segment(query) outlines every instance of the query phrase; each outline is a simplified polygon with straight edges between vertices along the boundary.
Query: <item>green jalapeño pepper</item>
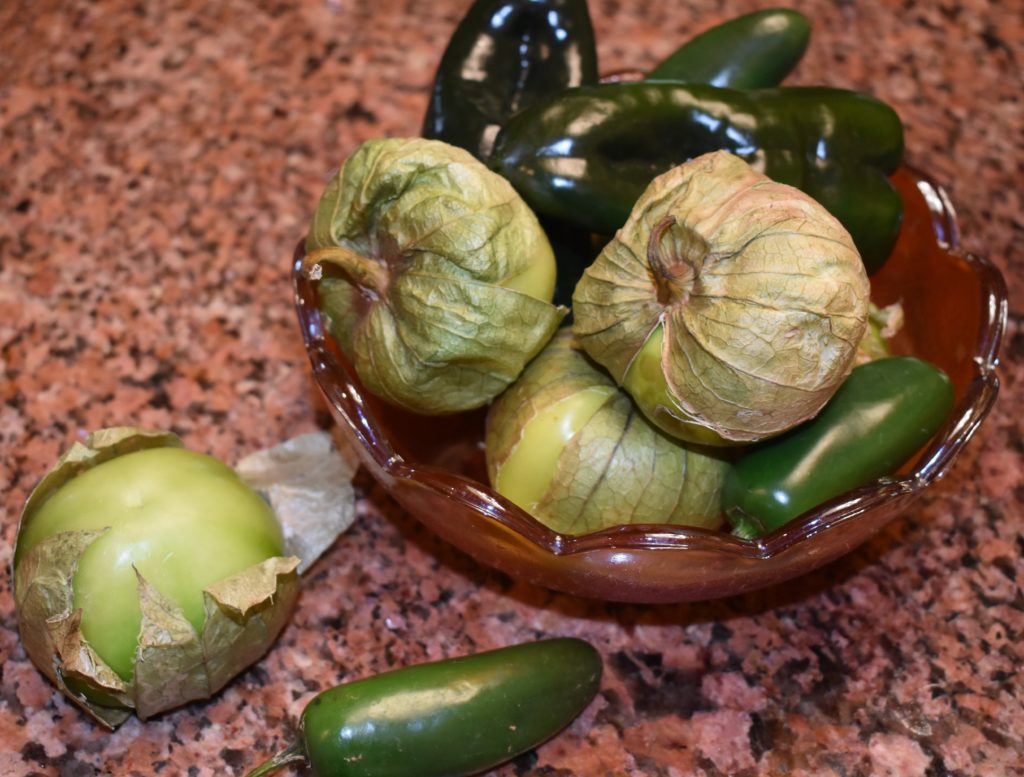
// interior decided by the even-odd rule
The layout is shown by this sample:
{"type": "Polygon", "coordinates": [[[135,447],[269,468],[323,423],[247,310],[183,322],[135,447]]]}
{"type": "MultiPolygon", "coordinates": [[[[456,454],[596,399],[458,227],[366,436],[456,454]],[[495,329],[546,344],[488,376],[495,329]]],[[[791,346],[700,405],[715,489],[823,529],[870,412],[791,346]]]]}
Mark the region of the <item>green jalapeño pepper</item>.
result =
{"type": "MultiPolygon", "coordinates": [[[[698,155],[721,148],[738,155],[775,180],[807,190],[844,223],[858,247],[888,253],[876,247],[879,234],[895,234],[902,212],[898,197],[881,199],[874,195],[890,184],[862,168],[872,168],[883,176],[894,171],[903,157],[902,123],[892,108],[875,98],[847,90],[823,87],[787,87],[745,91],[677,82],[643,81],[600,85],[569,90],[519,113],[499,132],[489,164],[509,180],[535,211],[565,220],[596,233],[612,234],[624,223],[636,201],[654,177],[698,155]]],[[[881,262],[874,254],[865,258],[869,267],[881,262]]]]}
{"type": "Polygon", "coordinates": [[[590,702],[599,688],[602,666],[601,657],[591,645],[579,639],[559,638],[523,644],[464,657],[404,668],[332,688],[316,696],[306,707],[301,719],[302,739],[250,773],[249,777],[258,777],[292,761],[306,760],[317,777],[457,777],[488,770],[535,747],[569,724],[590,702]]]}
{"type": "Polygon", "coordinates": [[[442,57],[436,76],[423,129],[423,136],[444,141],[464,148],[483,160],[487,157],[499,128],[512,115],[540,99],[571,87],[597,82],[597,64],[594,33],[585,0],[476,0],[455,30],[442,57]]]}
{"type": "Polygon", "coordinates": [[[806,16],[797,11],[783,8],[773,8],[745,14],[711,28],[685,43],[650,72],[646,78],[654,80],[669,80],[743,89],[750,89],[777,86],[799,62],[807,47],[810,34],[810,24],[806,16]]]}
{"type": "Polygon", "coordinates": [[[801,514],[841,494],[895,472],[937,431],[951,412],[954,396],[948,377],[939,369],[914,357],[888,357],[857,366],[817,417],[779,437],[758,445],[736,462],[726,477],[722,504],[737,536],[749,537],[765,535],[801,514]]]}

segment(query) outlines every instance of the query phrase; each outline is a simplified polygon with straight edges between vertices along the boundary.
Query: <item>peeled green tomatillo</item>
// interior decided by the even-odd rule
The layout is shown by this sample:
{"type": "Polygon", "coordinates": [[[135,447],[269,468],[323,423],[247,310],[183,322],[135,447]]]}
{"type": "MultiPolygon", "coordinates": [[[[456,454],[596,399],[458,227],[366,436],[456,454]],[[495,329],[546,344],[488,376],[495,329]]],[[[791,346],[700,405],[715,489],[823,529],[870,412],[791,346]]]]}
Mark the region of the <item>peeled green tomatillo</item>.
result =
{"type": "Polygon", "coordinates": [[[720,151],[702,155],[656,178],[636,204],[626,224],[583,275],[573,295],[574,330],[587,353],[608,369],[653,423],[682,440],[712,444],[751,442],[776,435],[817,414],[849,372],[868,319],[869,286],[864,267],[847,231],[823,207],[799,190],[770,180],[730,153],[720,151]]]}
{"type": "Polygon", "coordinates": [[[492,485],[500,493],[555,531],[577,534],[629,523],[666,523],[716,528],[721,522],[720,493],[729,462],[711,451],[681,444],[650,424],[630,399],[581,349],[569,329],[561,330],[511,387],[497,399],[488,412],[485,441],[488,472],[492,485]]]}
{"type": "Polygon", "coordinates": [[[320,303],[331,332],[367,389],[389,402],[423,414],[445,414],[481,407],[511,383],[550,337],[567,311],[551,303],[555,281],[555,259],[550,245],[537,219],[508,182],[461,149],[436,140],[381,138],[364,144],[348,158],[321,198],[307,238],[305,264],[322,272],[320,303]]]}
{"type": "Polygon", "coordinates": [[[31,659],[74,699],[108,725],[117,725],[133,708],[141,718],[213,693],[267,649],[285,622],[297,593],[296,558],[285,558],[282,531],[271,507],[227,466],[211,457],[182,448],[174,435],[111,428],[97,433],[65,454],[29,498],[19,528],[14,564],[16,601],[22,637],[31,659]]]}

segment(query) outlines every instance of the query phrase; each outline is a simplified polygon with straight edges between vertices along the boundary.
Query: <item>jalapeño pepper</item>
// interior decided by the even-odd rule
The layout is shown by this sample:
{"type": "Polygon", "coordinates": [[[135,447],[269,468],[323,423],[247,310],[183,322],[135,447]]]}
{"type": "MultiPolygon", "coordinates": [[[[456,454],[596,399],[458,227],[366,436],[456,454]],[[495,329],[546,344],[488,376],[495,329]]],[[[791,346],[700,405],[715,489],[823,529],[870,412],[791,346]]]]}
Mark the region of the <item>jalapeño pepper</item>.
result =
{"type": "Polygon", "coordinates": [[[457,777],[488,770],[542,743],[572,721],[596,695],[600,682],[603,662],[591,644],[575,638],[557,638],[512,646],[464,657],[403,668],[329,689],[312,699],[301,716],[301,741],[282,751],[248,775],[258,777],[294,761],[307,761],[314,775],[324,777],[457,777]]]}
{"type": "Polygon", "coordinates": [[[677,82],[645,81],[576,88],[539,103],[513,117],[498,135],[489,164],[508,179],[535,210],[601,234],[612,234],[625,222],[636,200],[655,176],[697,155],[720,149],[737,154],[777,181],[813,191],[823,206],[843,221],[858,247],[873,251],[865,260],[869,267],[884,260],[888,248],[872,248],[878,234],[894,234],[902,213],[898,199],[864,201],[889,183],[860,169],[867,166],[884,175],[894,171],[902,159],[903,135],[901,120],[889,106],[873,97],[846,90],[823,87],[787,87],[745,91],[677,82]]]}
{"type": "Polygon", "coordinates": [[[828,500],[894,472],[938,430],[950,413],[954,399],[951,385],[945,373],[928,363],[913,357],[890,357],[872,361],[855,368],[818,416],[782,436],[757,445],[735,464],[727,475],[723,495],[723,507],[737,534],[748,538],[764,535],[828,500]]]}
{"type": "Polygon", "coordinates": [[[806,16],[792,9],[772,8],[742,15],[711,28],[682,45],[648,74],[647,79],[677,81],[743,89],[771,87],[779,84],[800,61],[808,45],[810,25],[806,16]]]}
{"type": "Polygon", "coordinates": [[[423,129],[423,137],[441,140],[466,149],[481,159],[486,158],[500,126],[512,115],[540,99],[569,88],[598,81],[594,32],[585,0],[476,0],[456,28],[442,57],[436,76],[423,129]]]}

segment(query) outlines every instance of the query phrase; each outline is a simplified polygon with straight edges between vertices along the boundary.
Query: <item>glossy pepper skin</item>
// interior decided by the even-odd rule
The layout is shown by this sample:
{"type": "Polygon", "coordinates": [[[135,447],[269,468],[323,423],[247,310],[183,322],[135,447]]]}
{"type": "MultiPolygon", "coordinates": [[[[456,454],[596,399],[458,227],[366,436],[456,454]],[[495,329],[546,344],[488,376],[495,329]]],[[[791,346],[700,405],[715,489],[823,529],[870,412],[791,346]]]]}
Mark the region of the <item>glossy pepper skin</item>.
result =
{"type": "Polygon", "coordinates": [[[843,221],[857,245],[873,250],[866,263],[869,267],[884,261],[889,251],[872,247],[876,234],[896,234],[903,210],[897,196],[882,203],[864,200],[890,184],[861,169],[867,167],[885,175],[894,171],[903,157],[903,129],[899,117],[888,105],[870,96],[846,90],[823,87],[788,87],[743,91],[707,85],[657,81],[601,84],[566,91],[515,115],[498,134],[489,164],[513,184],[535,211],[565,220],[599,234],[613,234],[625,221],[636,200],[655,176],[702,153],[719,149],[737,154],[778,182],[814,190],[822,205],[843,221]]]}
{"type": "Polygon", "coordinates": [[[796,67],[806,50],[810,35],[810,23],[806,16],[797,11],[783,8],[773,8],[745,14],[713,27],[688,41],[647,74],[647,80],[668,80],[742,89],[762,88],[776,86],[796,67]]]}
{"type": "Polygon", "coordinates": [[[951,384],[943,371],[915,357],[888,357],[857,366],[819,415],[785,435],[756,446],[743,456],[727,474],[723,496],[723,506],[736,534],[749,538],[767,534],[801,514],[841,494],[897,471],[938,429],[950,414],[954,399],[951,384]]]}
{"type": "Polygon", "coordinates": [[[476,0],[456,28],[443,55],[437,71],[423,128],[423,137],[438,139],[466,149],[481,159],[486,159],[499,128],[512,115],[539,100],[568,88],[597,82],[597,61],[593,28],[585,0],[476,0]]]}
{"type": "Polygon", "coordinates": [[[306,758],[317,777],[459,777],[492,768],[540,744],[572,721],[592,699],[599,687],[602,665],[598,652],[586,642],[571,638],[558,638],[513,646],[469,656],[400,669],[330,689],[313,698],[301,716],[306,758]]]}
{"type": "Polygon", "coordinates": [[[801,186],[802,190],[821,203],[844,225],[852,237],[869,275],[880,269],[891,252],[898,237],[902,220],[902,199],[884,171],[876,167],[859,163],[817,159],[808,167],[801,186]]]}

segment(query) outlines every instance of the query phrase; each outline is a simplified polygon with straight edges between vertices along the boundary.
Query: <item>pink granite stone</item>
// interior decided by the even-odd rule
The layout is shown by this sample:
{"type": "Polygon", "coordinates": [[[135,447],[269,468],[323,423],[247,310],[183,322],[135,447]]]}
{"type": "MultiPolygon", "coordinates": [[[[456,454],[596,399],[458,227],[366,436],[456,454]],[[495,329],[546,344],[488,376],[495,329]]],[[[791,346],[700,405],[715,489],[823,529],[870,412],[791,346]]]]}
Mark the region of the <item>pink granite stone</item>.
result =
{"type": "MultiPolygon", "coordinates": [[[[294,619],[270,653],[213,699],[111,733],[96,726],[59,694],[28,661],[18,639],[9,576],[0,576],[0,773],[7,775],[239,775],[293,738],[302,707],[321,689],[386,669],[554,635],[587,637],[604,655],[606,671],[600,696],[562,735],[494,773],[506,777],[573,775],[1024,775],[1024,687],[1020,673],[1024,627],[1024,328],[1024,231],[1022,227],[1024,14],[1019,1],[811,0],[798,5],[814,23],[810,50],[791,80],[868,90],[893,104],[906,123],[907,160],[935,175],[958,207],[966,247],[989,255],[1005,274],[1012,294],[999,404],[950,475],[878,538],[823,570],[779,587],[724,601],[657,607],[607,605],[550,593],[489,570],[428,534],[366,477],[360,477],[358,523],[309,571],[294,619]]],[[[435,65],[468,1],[349,0],[104,2],[40,0],[0,5],[0,483],[4,486],[0,566],[9,569],[18,513],[32,486],[61,451],[89,430],[120,423],[173,429],[192,447],[229,460],[328,423],[292,315],[287,261],[331,172],[363,139],[418,134],[435,65]]],[[[602,70],[649,67],[694,32],[765,4],[735,0],[591,0],[602,70]]]]}

